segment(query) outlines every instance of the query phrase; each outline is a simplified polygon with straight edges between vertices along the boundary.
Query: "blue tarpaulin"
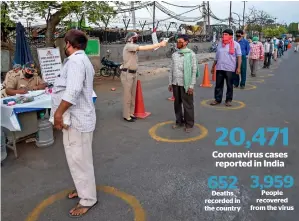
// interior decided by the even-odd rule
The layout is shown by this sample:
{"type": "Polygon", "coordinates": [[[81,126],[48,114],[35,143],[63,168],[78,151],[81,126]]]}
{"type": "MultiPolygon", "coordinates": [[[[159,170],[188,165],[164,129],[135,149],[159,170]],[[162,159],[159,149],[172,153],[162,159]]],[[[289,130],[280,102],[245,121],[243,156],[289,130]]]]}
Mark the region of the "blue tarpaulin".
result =
{"type": "Polygon", "coordinates": [[[15,55],[14,59],[13,64],[19,64],[23,65],[27,63],[28,62],[33,62],[33,59],[27,39],[25,35],[25,29],[21,23],[17,23],[16,30],[16,44],[15,55]]]}

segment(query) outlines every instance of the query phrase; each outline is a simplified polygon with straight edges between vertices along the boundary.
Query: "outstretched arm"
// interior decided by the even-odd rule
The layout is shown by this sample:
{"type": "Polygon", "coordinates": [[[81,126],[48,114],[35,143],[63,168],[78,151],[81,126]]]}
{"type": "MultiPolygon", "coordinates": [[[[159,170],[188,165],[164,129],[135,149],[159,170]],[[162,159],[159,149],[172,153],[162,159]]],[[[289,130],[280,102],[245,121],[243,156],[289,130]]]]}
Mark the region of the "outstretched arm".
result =
{"type": "Polygon", "coordinates": [[[151,45],[139,46],[137,49],[137,51],[146,51],[155,49],[159,47],[165,47],[167,45],[167,41],[162,41],[162,42],[155,44],[151,45]]]}

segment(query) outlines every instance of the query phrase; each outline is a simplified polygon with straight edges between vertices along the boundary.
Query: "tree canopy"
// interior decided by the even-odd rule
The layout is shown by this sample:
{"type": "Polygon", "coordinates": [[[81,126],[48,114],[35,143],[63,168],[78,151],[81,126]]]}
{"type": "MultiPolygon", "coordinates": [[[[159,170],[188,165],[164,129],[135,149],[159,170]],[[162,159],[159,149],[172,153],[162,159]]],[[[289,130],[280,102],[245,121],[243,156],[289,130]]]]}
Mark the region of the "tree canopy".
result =
{"type": "Polygon", "coordinates": [[[265,28],[261,31],[264,33],[265,37],[279,37],[283,34],[287,33],[287,29],[285,27],[281,26],[273,28],[271,27],[265,28]]]}
{"type": "Polygon", "coordinates": [[[11,16],[15,19],[22,18],[33,21],[37,18],[44,18],[47,25],[46,29],[46,46],[54,46],[54,33],[57,25],[61,23],[68,15],[72,14],[76,15],[80,27],[84,18],[85,18],[91,23],[98,25],[100,21],[105,21],[107,17],[115,16],[115,12],[112,8],[107,1],[43,1],[14,1],[9,2],[11,10],[10,11],[11,16]]]}
{"type": "Polygon", "coordinates": [[[7,42],[7,38],[11,30],[9,29],[15,27],[15,23],[10,19],[9,14],[9,5],[5,2],[1,2],[1,38],[3,42],[7,42]]]}

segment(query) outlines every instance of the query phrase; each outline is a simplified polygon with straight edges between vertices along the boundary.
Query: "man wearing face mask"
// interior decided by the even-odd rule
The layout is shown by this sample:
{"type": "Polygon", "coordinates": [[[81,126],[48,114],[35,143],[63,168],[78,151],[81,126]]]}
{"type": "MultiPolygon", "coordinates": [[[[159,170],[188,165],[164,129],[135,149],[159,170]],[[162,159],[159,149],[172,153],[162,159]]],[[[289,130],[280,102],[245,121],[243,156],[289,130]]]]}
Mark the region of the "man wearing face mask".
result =
{"type": "Polygon", "coordinates": [[[135,109],[135,98],[136,92],[137,76],[138,60],[137,51],[146,51],[153,50],[160,47],[165,47],[167,44],[166,40],[159,43],[151,45],[140,46],[136,44],[138,39],[138,34],[134,32],[129,32],[125,38],[126,44],[123,50],[123,63],[121,67],[121,80],[123,87],[123,117],[125,121],[129,122],[133,122],[137,119],[134,115],[135,109]]]}
{"type": "Polygon", "coordinates": [[[4,82],[2,83],[3,87],[6,87],[7,83],[9,78],[14,77],[21,74],[22,70],[22,66],[19,64],[15,64],[13,67],[13,69],[6,73],[4,82]]]}
{"type": "Polygon", "coordinates": [[[271,38],[267,38],[267,40],[264,45],[264,64],[263,68],[269,68],[271,64],[271,59],[274,53],[274,48],[273,39],[271,42],[271,38]]]}
{"type": "Polygon", "coordinates": [[[246,79],[247,65],[247,57],[250,51],[250,47],[249,42],[245,39],[243,38],[244,34],[243,30],[237,30],[236,33],[237,42],[240,44],[242,55],[241,74],[241,83],[240,80],[239,74],[234,73],[234,81],[233,79],[234,87],[237,89],[240,83],[240,88],[243,89],[245,88],[246,79]]]}
{"type": "Polygon", "coordinates": [[[22,72],[18,75],[13,76],[8,79],[7,82],[6,90],[6,94],[10,96],[13,96],[17,94],[25,94],[29,92],[27,91],[38,90],[42,90],[46,88],[47,84],[43,81],[41,77],[37,75],[34,63],[33,62],[29,62],[27,63],[26,63],[24,68],[22,72]]]}
{"type": "Polygon", "coordinates": [[[191,49],[187,48],[188,42],[189,44],[189,39],[187,35],[180,35],[177,40],[177,47],[179,50],[173,53],[171,63],[171,71],[169,75],[169,91],[173,93],[175,99],[174,102],[174,107],[176,119],[176,123],[172,128],[179,128],[185,125],[185,132],[190,132],[194,125],[194,104],[193,102],[194,86],[196,82],[196,78],[199,77],[198,61],[195,53],[191,49]],[[184,112],[183,114],[182,106],[183,106],[184,112]]]}
{"type": "Polygon", "coordinates": [[[85,52],[88,40],[87,36],[83,32],[79,30],[72,29],[67,32],[64,39],[66,45],[64,49],[67,56],[63,63],[61,75],[56,78],[54,85],[52,97],[52,106],[56,109],[54,115],[54,127],[63,132],[63,144],[68,165],[76,188],[67,195],[68,199],[78,198],[79,202],[69,211],[69,217],[80,217],[84,215],[93,207],[98,203],[97,196],[95,179],[93,162],[92,147],[93,134],[96,124],[96,118],[95,107],[92,101],[93,85],[94,76],[95,72],[93,66],[85,52]],[[67,112],[70,116],[70,122],[67,128],[65,126],[65,119],[64,117],[67,112]]]}
{"type": "Polygon", "coordinates": [[[249,61],[250,66],[251,74],[252,77],[256,77],[256,75],[260,59],[262,62],[264,59],[264,48],[262,43],[260,42],[258,37],[256,36],[252,38],[253,42],[250,45],[250,52],[249,56],[250,62],[249,61]]]}
{"type": "Polygon", "coordinates": [[[223,95],[224,81],[226,81],[227,89],[225,105],[229,107],[233,105],[231,103],[233,99],[233,75],[236,71],[236,74],[240,74],[241,70],[242,58],[242,53],[241,48],[239,43],[233,40],[233,32],[230,28],[223,31],[222,38],[222,42],[218,45],[215,59],[212,68],[211,73],[213,74],[216,67],[216,84],[214,93],[215,99],[210,105],[217,105],[221,104],[223,95]]]}

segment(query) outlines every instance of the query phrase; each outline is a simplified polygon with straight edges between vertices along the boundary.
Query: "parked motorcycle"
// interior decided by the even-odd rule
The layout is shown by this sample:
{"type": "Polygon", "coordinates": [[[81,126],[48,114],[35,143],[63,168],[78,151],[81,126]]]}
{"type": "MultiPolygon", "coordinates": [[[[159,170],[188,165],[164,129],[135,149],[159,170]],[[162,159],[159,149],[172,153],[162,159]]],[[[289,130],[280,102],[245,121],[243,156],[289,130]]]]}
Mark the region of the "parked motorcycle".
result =
{"type": "MultiPolygon", "coordinates": [[[[115,76],[120,77],[121,71],[120,69],[121,63],[117,63],[107,59],[106,57],[103,57],[101,61],[101,63],[103,66],[100,70],[100,75],[104,77],[114,76],[113,77],[114,80],[115,76]]],[[[108,50],[107,50],[107,55],[108,59],[110,55],[110,51],[108,50]]]]}
{"type": "Polygon", "coordinates": [[[197,54],[199,50],[197,45],[196,44],[193,48],[194,53],[197,54]]]}
{"type": "Polygon", "coordinates": [[[167,58],[171,58],[173,53],[177,51],[177,49],[175,45],[176,44],[171,43],[173,44],[170,44],[170,50],[166,52],[166,56],[167,58]]]}
{"type": "Polygon", "coordinates": [[[212,43],[212,45],[209,49],[209,51],[210,53],[218,51],[217,50],[218,44],[214,43],[212,43]]]}

